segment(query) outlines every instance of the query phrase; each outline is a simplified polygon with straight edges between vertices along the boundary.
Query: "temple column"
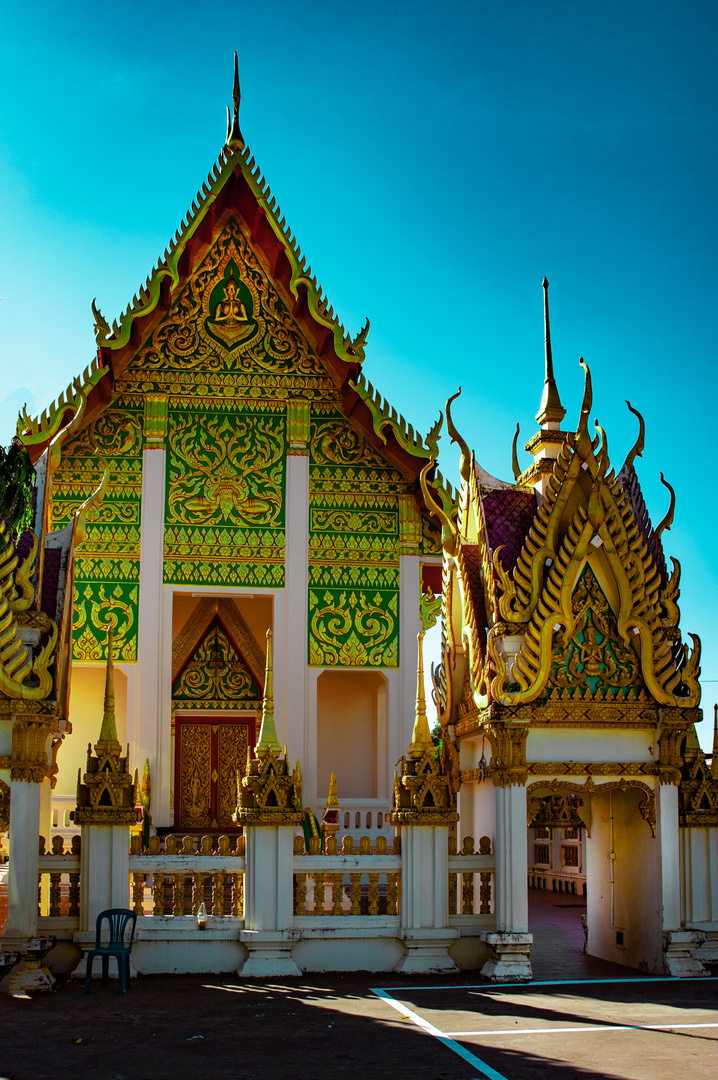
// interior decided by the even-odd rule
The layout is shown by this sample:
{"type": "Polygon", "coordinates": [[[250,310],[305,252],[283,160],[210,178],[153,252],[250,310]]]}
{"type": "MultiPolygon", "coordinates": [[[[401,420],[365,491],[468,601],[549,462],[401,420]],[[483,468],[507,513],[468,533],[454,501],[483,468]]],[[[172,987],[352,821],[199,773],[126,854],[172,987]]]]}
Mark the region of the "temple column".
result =
{"type": "Polygon", "coordinates": [[[693,954],[705,942],[705,933],[697,929],[681,928],[680,905],[680,871],[681,867],[679,823],[678,786],[673,783],[660,783],[656,794],[657,840],[660,844],[660,865],[664,970],[666,974],[676,977],[701,977],[711,974],[693,954]]]}
{"type": "Polygon", "coordinates": [[[80,927],[73,940],[83,951],[83,957],[75,971],[77,975],[84,975],[86,952],[94,945],[96,919],[100,912],[109,908],[129,908],[129,858],[130,826],[136,823],[137,817],[134,801],[134,780],[129,768],[128,758],[121,757],[121,746],[117,738],[114,705],[112,629],[108,632],[106,680],[103,718],[99,738],[93,749],[88,747],[87,767],[82,782],[78,784],[78,803],[71,816],[81,831],[80,927]]]}
{"type": "Polygon", "coordinates": [[[10,779],[11,819],[9,839],[8,917],[2,937],[4,945],[23,943],[37,934],[38,896],[38,846],[40,811],[40,783],[10,779]]]}
{"type": "Polygon", "coordinates": [[[45,947],[38,936],[39,839],[42,784],[46,777],[48,761],[47,748],[51,727],[48,716],[12,716],[10,767],[10,806],[8,900],[8,918],[0,942],[3,950],[27,950],[25,956],[3,981],[3,990],[13,994],[23,994],[29,991],[50,990],[55,980],[42,965],[42,960],[55,941],[48,938],[45,947]]]}
{"type": "Polygon", "coordinates": [[[9,842],[8,918],[2,937],[3,944],[22,944],[37,934],[40,812],[41,808],[41,786],[46,777],[48,760],[47,747],[50,731],[49,717],[43,716],[14,715],[12,719],[10,766],[10,819],[9,842]]]}
{"type": "Polygon", "coordinates": [[[533,937],[528,931],[526,783],[526,755],[527,721],[515,721],[510,725],[498,724],[492,732],[496,750],[493,755],[496,816],[495,858],[496,910],[496,931],[482,933],[481,937],[490,949],[490,957],[481,970],[482,975],[494,982],[528,981],[533,977],[529,956],[533,937]]]}
{"type": "Polygon", "coordinates": [[[137,679],[134,722],[128,733],[139,761],[150,758],[156,804],[154,816],[158,822],[170,822],[170,795],[173,764],[171,753],[171,720],[163,715],[162,700],[163,652],[162,644],[163,624],[163,586],[166,454],[165,442],[168,422],[167,399],[164,395],[148,395],[145,402],[140,534],[140,585],[139,590],[137,679]]]}
{"type": "Polygon", "coordinates": [[[283,977],[302,974],[290,954],[299,934],[292,930],[293,912],[293,831],[301,822],[301,775],[298,764],[294,773],[290,773],[286,757],[282,757],[274,719],[272,631],[268,631],[265,679],[261,726],[253,757],[248,762],[248,772],[242,779],[235,821],[244,827],[246,840],[244,929],[240,933],[240,940],[248,950],[248,956],[238,971],[244,977],[283,977]]]}
{"type": "Polygon", "coordinates": [[[418,633],[418,655],[415,714],[411,743],[401,761],[401,775],[395,778],[394,809],[387,819],[397,830],[401,837],[402,870],[401,875],[401,940],[408,951],[396,968],[410,974],[455,972],[458,968],[447,952],[460,933],[449,926],[448,895],[448,846],[449,826],[459,818],[454,808],[449,777],[441,771],[441,763],[434,757],[435,749],[427,722],[424,697],[422,645],[424,633],[418,633]]]}

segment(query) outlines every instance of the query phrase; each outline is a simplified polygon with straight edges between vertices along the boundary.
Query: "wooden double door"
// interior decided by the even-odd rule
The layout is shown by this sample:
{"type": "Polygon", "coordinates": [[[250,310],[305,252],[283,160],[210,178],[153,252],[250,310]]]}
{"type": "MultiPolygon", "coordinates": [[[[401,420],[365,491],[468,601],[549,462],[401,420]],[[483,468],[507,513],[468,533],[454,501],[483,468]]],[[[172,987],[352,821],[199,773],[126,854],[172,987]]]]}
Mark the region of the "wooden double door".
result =
{"type": "Polygon", "coordinates": [[[254,746],[256,725],[254,715],[228,719],[220,719],[192,716],[181,717],[176,714],[175,727],[175,778],[174,827],[177,831],[230,833],[238,830],[231,816],[236,807],[237,797],[237,774],[245,775],[248,747],[254,746]]]}

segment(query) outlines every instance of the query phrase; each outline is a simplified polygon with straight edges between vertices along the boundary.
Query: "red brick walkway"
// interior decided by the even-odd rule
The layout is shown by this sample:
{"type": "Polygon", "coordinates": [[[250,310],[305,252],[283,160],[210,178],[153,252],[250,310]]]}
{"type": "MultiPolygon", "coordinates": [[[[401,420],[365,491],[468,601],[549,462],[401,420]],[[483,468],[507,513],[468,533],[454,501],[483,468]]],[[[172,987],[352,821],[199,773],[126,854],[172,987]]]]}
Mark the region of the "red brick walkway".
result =
{"type": "Polygon", "coordinates": [[[634,970],[583,954],[584,934],[580,917],[586,912],[586,898],[564,893],[529,888],[529,929],[535,936],[530,957],[535,980],[619,978],[629,976],[634,970]]]}

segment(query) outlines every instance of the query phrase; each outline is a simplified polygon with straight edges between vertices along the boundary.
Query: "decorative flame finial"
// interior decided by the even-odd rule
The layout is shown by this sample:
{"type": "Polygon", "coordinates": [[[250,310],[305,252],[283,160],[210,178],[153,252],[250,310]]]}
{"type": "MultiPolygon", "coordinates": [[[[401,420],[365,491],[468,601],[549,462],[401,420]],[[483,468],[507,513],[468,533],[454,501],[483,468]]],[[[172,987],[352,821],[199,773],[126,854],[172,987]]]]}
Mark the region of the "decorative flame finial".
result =
{"type": "Polygon", "coordinates": [[[267,629],[267,646],[264,693],[262,712],[262,719],[258,741],[255,747],[255,753],[257,757],[265,757],[269,755],[278,756],[281,752],[281,745],[278,740],[274,716],[273,684],[272,669],[272,631],[267,629]]]}
{"type": "Polygon", "coordinates": [[[229,107],[227,107],[227,132],[225,146],[231,151],[244,150],[244,140],[239,125],[239,109],[241,97],[238,68],[238,58],[236,50],[234,56],[233,108],[231,118],[229,107]]]}
{"type": "Polygon", "coordinates": [[[424,631],[417,634],[418,650],[417,685],[415,718],[412,736],[412,741],[407,751],[409,757],[415,759],[421,758],[426,752],[433,749],[433,742],[429,728],[426,713],[424,685],[423,658],[423,645],[424,631]]]}
{"type": "Polygon", "coordinates": [[[544,294],[545,355],[545,376],[543,392],[539,411],[536,415],[536,419],[539,425],[543,426],[553,423],[560,424],[565,416],[565,410],[562,406],[554,376],[551,345],[548,300],[548,281],[545,276],[542,283],[544,294]]]}
{"type": "Polygon", "coordinates": [[[107,644],[106,682],[105,686],[103,719],[99,738],[95,746],[95,752],[99,755],[104,751],[114,750],[121,753],[121,746],[117,737],[115,711],[113,652],[113,627],[108,627],[107,644]]]}
{"type": "Polygon", "coordinates": [[[713,746],[711,764],[711,774],[714,779],[718,779],[718,704],[714,704],[714,721],[713,746]]]}

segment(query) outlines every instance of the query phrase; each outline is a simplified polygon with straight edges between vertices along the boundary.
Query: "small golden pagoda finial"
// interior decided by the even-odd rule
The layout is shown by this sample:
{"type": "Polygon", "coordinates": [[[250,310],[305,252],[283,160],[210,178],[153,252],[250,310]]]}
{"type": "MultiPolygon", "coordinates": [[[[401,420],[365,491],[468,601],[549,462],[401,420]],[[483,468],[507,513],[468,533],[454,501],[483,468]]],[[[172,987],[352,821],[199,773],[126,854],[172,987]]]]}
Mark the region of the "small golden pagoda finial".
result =
{"type": "Polygon", "coordinates": [[[239,125],[239,109],[241,97],[239,80],[238,65],[238,56],[235,50],[234,55],[233,111],[230,117],[229,107],[227,107],[227,132],[225,146],[231,151],[244,150],[244,140],[239,125]]]}
{"type": "Polygon", "coordinates": [[[111,625],[108,629],[107,644],[107,656],[103,719],[99,738],[95,746],[95,752],[99,755],[104,752],[114,751],[119,754],[121,750],[121,746],[117,737],[115,714],[113,653],[113,630],[111,625]]]}
{"type": "Polygon", "coordinates": [[[551,345],[548,299],[548,281],[545,276],[542,283],[544,295],[545,353],[545,376],[543,392],[539,411],[536,415],[536,419],[540,426],[548,426],[552,424],[560,425],[565,416],[566,412],[561,403],[554,376],[551,345]]]}
{"type": "Polygon", "coordinates": [[[275,723],[274,712],[272,662],[272,631],[266,630],[267,646],[264,694],[262,710],[262,719],[258,741],[255,747],[255,755],[260,758],[270,755],[277,756],[281,753],[281,746],[278,740],[275,723]]]}
{"type": "Polygon", "coordinates": [[[411,744],[407,750],[407,755],[414,760],[419,759],[428,751],[433,750],[433,742],[429,728],[426,713],[424,685],[423,658],[423,645],[424,631],[417,634],[418,650],[417,685],[415,717],[411,744]]]}
{"type": "Polygon", "coordinates": [[[329,788],[327,800],[322,817],[322,827],[326,841],[327,838],[337,833],[340,825],[340,808],[337,795],[336,775],[333,771],[330,776],[329,788]]]}
{"type": "Polygon", "coordinates": [[[714,721],[713,744],[711,764],[711,775],[714,779],[718,779],[718,704],[714,704],[714,721]]]}

